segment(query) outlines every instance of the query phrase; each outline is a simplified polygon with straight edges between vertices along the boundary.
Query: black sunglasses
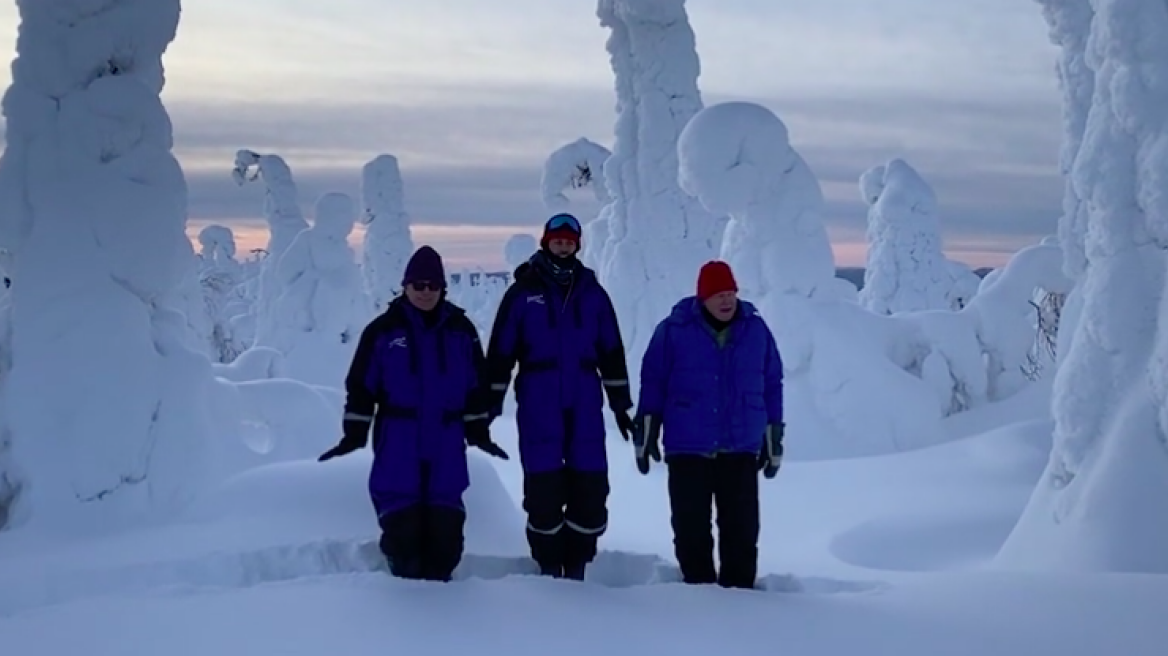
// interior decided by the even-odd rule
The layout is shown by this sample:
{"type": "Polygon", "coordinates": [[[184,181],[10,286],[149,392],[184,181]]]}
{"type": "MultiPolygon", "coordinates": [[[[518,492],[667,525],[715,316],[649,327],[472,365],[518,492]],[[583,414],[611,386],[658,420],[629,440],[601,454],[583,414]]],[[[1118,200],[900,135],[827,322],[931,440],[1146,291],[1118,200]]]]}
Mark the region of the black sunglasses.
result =
{"type": "Polygon", "coordinates": [[[422,292],[429,291],[440,291],[443,287],[442,283],[425,281],[416,281],[409,284],[414,289],[422,292]]]}

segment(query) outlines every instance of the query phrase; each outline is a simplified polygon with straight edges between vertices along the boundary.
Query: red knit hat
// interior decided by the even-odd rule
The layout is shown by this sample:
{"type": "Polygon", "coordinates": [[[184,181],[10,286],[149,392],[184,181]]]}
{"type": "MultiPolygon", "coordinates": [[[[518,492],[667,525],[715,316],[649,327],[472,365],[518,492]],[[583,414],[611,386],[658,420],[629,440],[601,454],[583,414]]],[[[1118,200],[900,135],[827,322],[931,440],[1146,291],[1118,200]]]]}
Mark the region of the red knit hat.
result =
{"type": "Polygon", "coordinates": [[[703,265],[700,271],[697,283],[697,297],[699,301],[704,301],[717,294],[730,291],[738,292],[738,288],[730,266],[726,263],[721,261],[711,261],[703,265]]]}

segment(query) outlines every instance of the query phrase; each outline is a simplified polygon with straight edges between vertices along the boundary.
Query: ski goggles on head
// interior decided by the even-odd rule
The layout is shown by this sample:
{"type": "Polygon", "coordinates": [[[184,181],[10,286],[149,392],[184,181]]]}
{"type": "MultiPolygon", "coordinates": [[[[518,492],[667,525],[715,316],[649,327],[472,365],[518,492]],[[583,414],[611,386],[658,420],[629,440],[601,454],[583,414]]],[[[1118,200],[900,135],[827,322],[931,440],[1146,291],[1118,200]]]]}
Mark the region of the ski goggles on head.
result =
{"type": "Polygon", "coordinates": [[[581,226],[578,220],[573,216],[569,214],[557,214],[547,221],[546,228],[547,231],[552,231],[566,229],[578,234],[582,232],[581,226]]]}

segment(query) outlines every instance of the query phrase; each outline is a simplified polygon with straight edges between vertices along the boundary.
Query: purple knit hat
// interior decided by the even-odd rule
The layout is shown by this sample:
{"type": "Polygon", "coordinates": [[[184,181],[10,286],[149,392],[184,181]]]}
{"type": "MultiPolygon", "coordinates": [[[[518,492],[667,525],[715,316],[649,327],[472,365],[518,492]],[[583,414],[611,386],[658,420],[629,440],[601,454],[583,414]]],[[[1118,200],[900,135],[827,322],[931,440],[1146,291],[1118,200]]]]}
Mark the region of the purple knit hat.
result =
{"type": "Polygon", "coordinates": [[[423,245],[413,254],[406,266],[402,283],[403,287],[415,282],[427,282],[439,284],[445,289],[446,281],[443,263],[440,255],[431,246],[423,245]]]}

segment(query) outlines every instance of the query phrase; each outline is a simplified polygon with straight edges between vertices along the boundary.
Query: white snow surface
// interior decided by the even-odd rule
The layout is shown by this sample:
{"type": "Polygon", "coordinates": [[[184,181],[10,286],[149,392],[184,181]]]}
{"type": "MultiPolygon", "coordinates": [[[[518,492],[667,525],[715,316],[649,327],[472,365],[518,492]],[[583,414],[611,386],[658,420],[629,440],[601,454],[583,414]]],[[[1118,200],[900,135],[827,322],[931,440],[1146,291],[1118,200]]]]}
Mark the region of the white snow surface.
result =
{"type": "Polygon", "coordinates": [[[861,192],[868,205],[868,246],[864,285],[859,294],[860,304],[877,314],[893,314],[899,312],[952,309],[951,295],[955,281],[942,247],[936,195],[931,187],[918,172],[902,159],[896,158],[865,172],[861,177],[861,192]]]}
{"type": "MultiPolygon", "coordinates": [[[[472,452],[465,557],[450,585],[390,578],[377,548],[377,529],[365,487],[370,461],[368,450],[327,463],[291,462],[250,469],[202,495],[187,511],[167,521],[120,531],[49,533],[25,530],[0,534],[0,641],[24,653],[85,653],[91,656],[229,653],[378,653],[447,654],[466,650],[545,655],[549,641],[591,625],[587,644],[563,643],[565,654],[638,653],[700,654],[726,648],[728,634],[737,650],[760,654],[776,648],[810,656],[863,653],[1029,656],[1036,653],[1088,656],[1109,653],[1155,656],[1168,636],[1158,610],[1168,603],[1168,582],[1160,577],[1101,574],[1051,574],[993,571],[991,560],[1021,509],[1045,459],[1051,425],[1039,404],[1029,404],[1018,422],[985,432],[1003,419],[1004,408],[945,428],[954,443],[901,456],[785,466],[776,480],[763,482],[759,591],[680,585],[672,554],[664,471],[658,466],[645,477],[636,474],[627,445],[616,437],[611,443],[613,491],[611,524],[584,584],[533,577],[516,497],[522,485],[519,467],[472,452]],[[645,622],[669,629],[644,633],[645,622]],[[449,631],[451,617],[461,617],[458,631],[449,631]],[[124,618],[134,617],[134,630],[126,630],[124,618]]],[[[496,440],[514,450],[513,416],[496,421],[496,440]]]]}
{"type": "Polygon", "coordinates": [[[365,226],[362,254],[362,270],[367,291],[377,312],[383,311],[394,297],[401,292],[401,284],[406,265],[415,249],[410,228],[410,218],[405,209],[404,185],[397,157],[383,153],[365,164],[362,170],[362,192],[365,208],[359,220],[365,226]]]}
{"type": "Polygon", "coordinates": [[[616,307],[628,352],[638,359],[647,347],[653,324],[665,317],[676,300],[691,293],[700,266],[718,254],[724,223],[680,189],[677,178],[678,164],[676,145],[682,129],[703,106],[697,82],[700,71],[694,32],[690,26],[684,0],[599,0],[597,11],[601,26],[610,30],[607,47],[615,77],[617,114],[612,155],[603,166],[606,186],[614,201],[602,207],[597,226],[589,230],[584,248],[589,252],[584,262],[594,264],[616,307]],[[606,237],[603,247],[593,241],[602,235],[606,237]]]}
{"type": "Polygon", "coordinates": [[[274,281],[282,293],[272,306],[268,325],[277,330],[261,332],[255,344],[277,349],[287,357],[287,370],[290,377],[304,382],[341,388],[360,334],[373,316],[373,308],[348,238],[355,224],[356,210],[351,197],[338,191],[321,195],[315,206],[314,225],[300,233],[276,263],[274,281]]]}
{"type": "Polygon", "coordinates": [[[590,187],[596,200],[603,204],[609,204],[612,199],[608,192],[603,175],[604,165],[612,153],[606,147],[582,137],[575,141],[561,146],[551,153],[545,161],[541,176],[541,194],[545,207],[553,212],[567,209],[572,202],[563,192],[567,189],[578,189],[590,187]]]}
{"type": "Polygon", "coordinates": [[[162,54],[174,38],[180,10],[178,0],[107,0],[103,2],[47,1],[18,3],[21,17],[12,84],[3,98],[7,143],[0,165],[0,213],[4,245],[15,253],[12,325],[12,364],[0,410],[12,431],[13,455],[26,479],[20,501],[20,521],[64,523],[111,522],[186,500],[204,481],[209,443],[202,392],[211,381],[209,362],[187,348],[185,317],[164,305],[180,284],[192,250],[185,232],[187,190],[182,170],[172,154],[172,125],[160,98],[163,82],[162,54]],[[116,385],[106,378],[117,371],[116,385]]]}

